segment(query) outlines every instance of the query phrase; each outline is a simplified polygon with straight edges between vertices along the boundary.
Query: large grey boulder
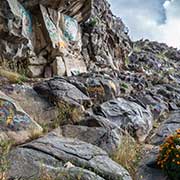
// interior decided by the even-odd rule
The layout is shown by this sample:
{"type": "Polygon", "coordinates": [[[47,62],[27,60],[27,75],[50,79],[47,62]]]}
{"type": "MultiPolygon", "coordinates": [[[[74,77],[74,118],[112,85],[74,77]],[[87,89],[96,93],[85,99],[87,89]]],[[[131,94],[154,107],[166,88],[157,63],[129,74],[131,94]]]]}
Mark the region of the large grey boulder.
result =
{"type": "Polygon", "coordinates": [[[149,106],[150,108],[154,119],[157,119],[161,117],[167,113],[168,111],[169,113],[169,108],[168,103],[163,100],[162,96],[155,93],[152,93],[151,89],[147,89],[143,91],[141,91],[136,93],[132,96],[131,97],[133,100],[134,101],[139,104],[145,107],[149,106]]]}
{"type": "MultiPolygon", "coordinates": [[[[34,164],[38,164],[38,166],[44,162],[46,168],[56,168],[62,167],[65,163],[70,162],[74,165],[94,172],[101,177],[103,177],[98,179],[115,180],[120,180],[118,179],[127,180],[131,180],[129,173],[120,165],[111,160],[108,156],[106,152],[101,149],[97,147],[79,140],[72,139],[60,137],[60,138],[53,134],[50,134],[46,136],[24,145],[11,152],[9,162],[11,163],[10,166],[9,175],[12,177],[20,177],[25,175],[24,170],[25,168],[28,176],[37,177],[38,173],[38,169],[32,166],[34,164]],[[33,167],[35,169],[32,171],[28,171],[29,167],[33,167]]],[[[95,175],[93,172],[92,176],[95,175]]]]}
{"type": "Polygon", "coordinates": [[[110,72],[91,72],[89,73],[84,73],[77,76],[74,76],[66,78],[68,82],[69,82],[74,85],[91,98],[94,104],[96,104],[104,102],[119,96],[120,94],[120,82],[117,77],[110,72]]]}
{"type": "Polygon", "coordinates": [[[104,179],[94,173],[85,169],[77,167],[73,165],[71,166],[73,167],[67,168],[65,167],[63,162],[59,161],[57,158],[42,152],[36,150],[24,148],[19,148],[12,151],[9,157],[10,161],[10,169],[8,173],[8,177],[11,178],[20,178],[23,180],[30,179],[34,180],[36,178],[51,177],[53,179],[57,178],[63,180],[72,180],[80,178],[83,180],[92,180],[96,179],[98,180],[102,180],[104,179]]]}
{"type": "Polygon", "coordinates": [[[151,142],[156,145],[159,145],[163,143],[165,139],[165,138],[174,133],[175,133],[176,130],[180,128],[180,111],[174,111],[176,112],[171,112],[171,114],[170,114],[168,119],[163,122],[156,130],[154,134],[153,134],[151,138],[151,142]]]}
{"type": "Polygon", "coordinates": [[[66,103],[70,105],[79,106],[84,105],[91,104],[91,102],[90,98],[85,95],[82,91],[75,86],[66,81],[64,78],[58,77],[57,78],[51,79],[35,85],[34,88],[37,93],[57,103],[65,102],[66,103]]]}
{"type": "Polygon", "coordinates": [[[111,129],[113,130],[102,128],[104,127],[93,127],[81,126],[68,125],[57,128],[51,133],[55,134],[60,137],[65,137],[69,138],[78,139],[85,142],[95,145],[101,148],[110,154],[113,154],[119,147],[121,143],[121,137],[117,130],[118,129],[111,129]]]}
{"type": "Polygon", "coordinates": [[[126,100],[122,98],[116,98],[118,99],[108,101],[94,108],[93,109],[94,114],[105,118],[114,124],[118,127],[128,131],[139,139],[139,141],[144,141],[147,136],[152,128],[152,119],[153,121],[152,115],[149,109],[146,109],[143,107],[134,102],[126,100]]]}

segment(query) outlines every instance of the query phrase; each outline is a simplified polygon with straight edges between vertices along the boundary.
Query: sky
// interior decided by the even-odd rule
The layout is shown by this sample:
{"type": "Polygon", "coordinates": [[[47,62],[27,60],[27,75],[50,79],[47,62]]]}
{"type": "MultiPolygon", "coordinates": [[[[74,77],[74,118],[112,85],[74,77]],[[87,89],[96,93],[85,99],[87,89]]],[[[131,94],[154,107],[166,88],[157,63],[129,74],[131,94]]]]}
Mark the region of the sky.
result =
{"type": "Polygon", "coordinates": [[[180,0],[108,0],[111,5],[112,12],[117,16],[121,17],[126,26],[129,28],[129,32],[130,36],[133,40],[144,39],[148,39],[166,43],[170,46],[176,47],[180,50],[180,0]]]}

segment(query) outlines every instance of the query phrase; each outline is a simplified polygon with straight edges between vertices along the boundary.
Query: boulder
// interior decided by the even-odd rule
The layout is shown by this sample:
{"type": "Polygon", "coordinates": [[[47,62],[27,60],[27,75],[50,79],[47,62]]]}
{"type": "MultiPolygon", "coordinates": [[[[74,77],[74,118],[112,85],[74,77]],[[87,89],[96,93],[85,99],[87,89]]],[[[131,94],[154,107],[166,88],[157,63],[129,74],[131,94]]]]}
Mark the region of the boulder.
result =
{"type": "Polygon", "coordinates": [[[20,178],[23,180],[29,179],[29,180],[37,178],[38,179],[46,178],[48,177],[52,179],[57,179],[65,180],[67,179],[72,180],[80,178],[83,180],[95,180],[93,179],[101,180],[105,180],[96,174],[88,170],[74,166],[70,167],[71,168],[66,168],[64,163],[60,161],[54,157],[45,153],[36,150],[25,148],[19,148],[14,150],[10,153],[9,158],[11,162],[10,165],[10,169],[8,172],[8,176],[10,179],[13,178],[20,178]]]}
{"type": "MultiPolygon", "coordinates": [[[[110,159],[105,151],[97,147],[87,143],[78,140],[66,138],[60,138],[52,134],[50,134],[27,144],[25,144],[11,152],[9,157],[10,166],[9,173],[8,173],[10,177],[17,177],[17,178],[25,176],[32,177],[36,177],[39,173],[39,168],[34,168],[38,166],[42,167],[42,162],[43,162],[45,170],[48,168],[55,169],[57,173],[59,167],[63,167],[61,166],[70,161],[75,166],[83,168],[82,174],[87,173],[86,169],[89,170],[88,173],[95,177],[96,175],[99,179],[118,180],[120,179],[125,180],[131,180],[131,178],[127,171],[121,166],[110,159]],[[32,166],[35,170],[27,170],[32,166]],[[27,173],[24,173],[24,170],[26,170],[27,173]],[[32,165],[35,164],[35,166],[32,165]]],[[[68,169],[73,171],[73,168],[68,169]]]]}
{"type": "Polygon", "coordinates": [[[139,166],[138,169],[136,176],[136,179],[141,180],[139,179],[147,180],[151,180],[155,179],[162,180],[169,180],[169,178],[164,174],[162,170],[157,167],[156,162],[158,154],[159,148],[155,147],[157,148],[152,149],[150,152],[146,153],[141,161],[139,166]]]}
{"type": "Polygon", "coordinates": [[[87,72],[86,64],[85,63],[83,58],[74,56],[75,55],[68,54],[63,57],[65,64],[66,70],[66,74],[67,76],[78,75],[78,74],[87,72]]]}
{"type": "Polygon", "coordinates": [[[28,76],[33,78],[42,77],[44,72],[44,66],[42,65],[36,66],[32,65],[29,65],[27,70],[27,74],[28,76]]]}
{"type": "Polygon", "coordinates": [[[91,102],[90,98],[85,95],[82,91],[75,86],[71,84],[63,78],[61,77],[57,77],[37,84],[34,87],[35,91],[39,94],[45,97],[50,99],[58,104],[59,103],[64,102],[70,105],[77,106],[79,107],[83,105],[91,104],[91,102]]]}
{"type": "Polygon", "coordinates": [[[46,60],[43,56],[40,56],[36,57],[31,57],[28,59],[28,63],[31,65],[46,65],[47,63],[47,58],[46,60]]]}
{"type": "Polygon", "coordinates": [[[119,80],[114,76],[110,73],[104,72],[94,72],[90,73],[84,73],[77,76],[70,77],[66,78],[68,82],[69,82],[74,85],[87,95],[90,97],[94,104],[96,104],[104,102],[112,99],[119,96],[121,94],[120,87],[120,80],[119,80]]]}
{"type": "Polygon", "coordinates": [[[58,108],[52,103],[49,100],[38,95],[30,85],[25,85],[27,84],[21,85],[16,84],[12,85],[9,85],[4,87],[2,90],[5,94],[17,101],[18,103],[30,117],[32,117],[33,120],[40,124],[49,124],[55,120],[58,116],[58,108]]]}
{"type": "Polygon", "coordinates": [[[28,114],[24,112],[22,108],[12,99],[0,91],[0,138],[1,140],[5,140],[9,139],[14,140],[16,144],[22,143],[30,139],[34,136],[36,136],[42,133],[42,128],[34,121],[31,118],[28,114]]]}
{"type": "Polygon", "coordinates": [[[138,138],[139,141],[144,141],[147,136],[152,128],[152,119],[153,121],[152,115],[149,109],[146,109],[143,107],[134,102],[126,100],[122,98],[116,98],[118,99],[108,101],[94,108],[93,109],[94,114],[100,116],[101,116],[107,119],[111,122],[115,124],[116,124],[117,127],[121,128],[130,132],[130,134],[138,138]]]}
{"type": "Polygon", "coordinates": [[[57,58],[53,61],[52,65],[53,69],[53,75],[61,76],[65,75],[66,71],[65,65],[63,61],[62,57],[55,57],[57,58]]]}
{"type": "Polygon", "coordinates": [[[70,125],[66,125],[68,126],[63,126],[58,128],[52,132],[54,135],[54,132],[57,136],[71,138],[80,140],[97,146],[101,148],[110,154],[113,154],[119,147],[121,143],[121,137],[117,131],[116,129],[112,130],[104,129],[106,128],[96,127],[78,126],[70,125]]]}
{"type": "Polygon", "coordinates": [[[171,112],[168,119],[161,123],[161,125],[156,129],[154,134],[152,135],[151,139],[151,143],[155,145],[159,145],[163,143],[166,137],[167,137],[172,134],[178,129],[180,128],[180,111],[178,110],[179,111],[171,112]]]}
{"type": "Polygon", "coordinates": [[[144,107],[148,107],[149,106],[153,115],[153,118],[157,120],[162,116],[168,112],[169,112],[169,110],[168,103],[163,100],[162,96],[155,93],[152,93],[152,91],[148,89],[138,92],[131,96],[131,100],[132,100],[137,103],[144,107]]]}

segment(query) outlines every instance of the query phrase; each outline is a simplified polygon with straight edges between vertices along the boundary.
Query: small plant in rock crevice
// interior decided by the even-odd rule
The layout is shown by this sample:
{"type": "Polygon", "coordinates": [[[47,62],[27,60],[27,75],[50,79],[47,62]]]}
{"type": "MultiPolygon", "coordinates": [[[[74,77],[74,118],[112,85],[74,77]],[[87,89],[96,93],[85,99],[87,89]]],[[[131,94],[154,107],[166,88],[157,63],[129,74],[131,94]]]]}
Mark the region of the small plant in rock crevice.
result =
{"type": "Polygon", "coordinates": [[[160,168],[168,175],[171,180],[179,180],[180,178],[180,129],[178,129],[175,134],[171,135],[166,138],[164,143],[160,146],[159,154],[157,163],[160,168]]]}
{"type": "Polygon", "coordinates": [[[58,114],[56,118],[52,122],[45,124],[47,123],[42,123],[40,124],[43,129],[43,133],[45,133],[45,134],[56,128],[57,128],[62,125],[73,124],[74,124],[78,123],[83,115],[83,111],[81,107],[75,107],[63,102],[58,102],[57,106],[58,110],[58,114]]]}

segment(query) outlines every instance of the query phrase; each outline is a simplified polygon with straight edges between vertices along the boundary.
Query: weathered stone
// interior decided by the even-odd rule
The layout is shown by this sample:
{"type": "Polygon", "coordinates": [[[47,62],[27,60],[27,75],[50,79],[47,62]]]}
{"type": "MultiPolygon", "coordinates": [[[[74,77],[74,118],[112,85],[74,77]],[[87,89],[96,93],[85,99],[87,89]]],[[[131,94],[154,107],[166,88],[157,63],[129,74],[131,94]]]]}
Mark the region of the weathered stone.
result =
{"type": "Polygon", "coordinates": [[[35,57],[36,56],[29,58],[28,61],[30,62],[27,62],[31,65],[46,65],[47,63],[47,58],[46,60],[43,56],[35,57]]]}
{"type": "Polygon", "coordinates": [[[83,105],[91,104],[91,101],[89,97],[88,97],[81,91],[76,87],[68,82],[63,78],[59,77],[52,79],[43,82],[35,85],[34,88],[39,94],[45,97],[49,98],[57,103],[59,103],[64,102],[69,104],[70,105],[80,106],[83,105]]]}
{"type": "Polygon", "coordinates": [[[65,63],[67,77],[68,76],[76,75],[82,73],[87,72],[87,69],[85,64],[83,58],[79,59],[79,58],[69,54],[65,56],[64,55],[63,59],[65,63]]]}
{"type": "Polygon", "coordinates": [[[53,75],[61,76],[65,75],[66,71],[66,68],[64,63],[62,57],[55,57],[57,58],[53,61],[52,65],[53,69],[53,75]]]}
{"type": "Polygon", "coordinates": [[[37,135],[42,133],[42,129],[36,122],[31,119],[29,115],[25,113],[19,105],[12,99],[4,94],[5,93],[0,92],[0,134],[1,140],[4,139],[11,139],[15,141],[15,143],[22,143],[30,139],[33,135],[37,135]]]}
{"type": "Polygon", "coordinates": [[[178,79],[179,73],[179,63],[177,63],[177,61],[180,57],[180,52],[176,48],[170,47],[163,43],[159,43],[154,41],[145,40],[141,40],[134,43],[134,48],[132,52],[129,56],[126,61],[126,65],[127,69],[131,71],[138,72],[140,71],[147,75],[151,80],[152,84],[163,84],[167,83],[171,84],[175,82],[179,84],[179,77],[178,79]]]}
{"type": "Polygon", "coordinates": [[[145,155],[138,168],[136,179],[141,180],[139,179],[147,180],[151,180],[155,179],[162,180],[169,180],[169,178],[164,174],[162,170],[158,168],[156,164],[158,162],[156,162],[159,149],[157,148],[156,148],[152,150],[145,155]]]}
{"type": "MultiPolygon", "coordinates": [[[[84,169],[90,170],[94,172],[98,175],[105,179],[112,180],[120,180],[118,179],[127,180],[131,180],[131,178],[126,170],[121,166],[110,159],[105,151],[97,147],[92,145],[78,140],[66,138],[60,138],[54,135],[50,134],[46,136],[24,145],[17,149],[14,154],[12,151],[12,156],[10,156],[10,162],[12,163],[9,173],[12,176],[14,172],[18,177],[22,175],[22,171],[24,175],[25,174],[23,170],[27,167],[33,163],[39,164],[38,158],[42,163],[42,159],[45,159],[45,164],[50,168],[58,167],[59,165],[53,166],[54,162],[60,161],[61,163],[72,162],[76,166],[81,167],[84,169]],[[19,163],[19,157],[22,164],[19,166],[13,166],[19,163]],[[17,152],[21,152],[21,155],[17,152]],[[21,158],[24,158],[23,162],[21,158]],[[19,174],[15,173],[19,171],[19,174]],[[36,159],[36,161],[33,160],[36,159]]],[[[37,174],[37,169],[34,171],[36,172],[30,171],[26,174],[33,173],[32,175],[37,174]]],[[[26,171],[29,169],[27,168],[26,171]]]]}
{"type": "Polygon", "coordinates": [[[110,6],[106,0],[100,1],[96,0],[92,2],[91,8],[92,7],[90,16],[88,20],[82,25],[83,35],[83,54],[88,62],[89,68],[90,70],[94,70],[96,67],[102,70],[106,68],[116,70],[118,70],[123,67],[124,62],[127,55],[131,49],[131,43],[126,31],[126,28],[120,18],[116,18],[112,13],[110,9],[110,6]]]}
{"type": "Polygon", "coordinates": [[[180,128],[180,111],[175,111],[170,114],[168,119],[162,123],[151,138],[151,142],[156,145],[159,145],[163,143],[166,137],[167,137],[172,134],[178,129],[180,128]]]}
{"type": "Polygon", "coordinates": [[[120,82],[117,78],[110,74],[103,72],[99,73],[95,72],[97,73],[89,73],[79,74],[81,75],[66,78],[68,82],[72,83],[74,85],[91,98],[94,103],[94,104],[101,103],[108,100],[112,99],[119,96],[120,94],[120,82]]]}
{"type": "Polygon", "coordinates": [[[53,77],[53,72],[52,67],[47,65],[47,66],[44,67],[44,78],[49,78],[53,77]]]}
{"type": "Polygon", "coordinates": [[[168,104],[168,103],[164,101],[162,97],[155,93],[151,93],[153,92],[150,90],[144,90],[146,91],[141,91],[136,93],[132,96],[131,97],[132,100],[137,103],[144,107],[148,107],[149,106],[153,115],[154,119],[157,119],[169,111],[168,104]]]}
{"type": "Polygon", "coordinates": [[[37,66],[29,65],[28,68],[27,72],[28,76],[34,78],[41,77],[43,75],[44,71],[44,66],[40,65],[42,66],[37,66]]]}
{"type": "Polygon", "coordinates": [[[57,136],[71,138],[80,140],[97,146],[101,148],[110,154],[113,154],[118,148],[121,143],[121,137],[116,131],[116,129],[112,130],[109,130],[104,128],[98,127],[94,127],[80,126],[66,125],[68,126],[64,126],[60,127],[53,131],[53,135],[55,133],[57,136]]]}
{"type": "Polygon", "coordinates": [[[26,60],[30,55],[32,51],[32,40],[33,36],[32,31],[32,20],[28,11],[26,11],[22,5],[16,0],[13,1],[9,0],[3,0],[0,4],[0,16],[1,22],[0,35],[0,48],[1,58],[6,61],[6,63],[9,67],[10,68],[14,70],[20,70],[17,68],[19,68],[18,64],[23,64],[22,62],[26,60]]]}
{"type": "Polygon", "coordinates": [[[73,17],[79,21],[77,22],[85,21],[89,16],[91,8],[91,0],[80,0],[82,1],[74,0],[64,0],[66,1],[57,0],[53,1],[53,3],[52,4],[52,0],[42,0],[38,1],[34,0],[20,0],[18,1],[22,2],[25,7],[29,9],[34,9],[40,4],[44,5],[43,6],[55,9],[57,9],[61,12],[70,16],[73,17]]]}
{"type": "Polygon", "coordinates": [[[31,86],[27,85],[10,85],[5,87],[1,90],[4,92],[10,97],[12,98],[19,103],[19,105],[23,108],[25,112],[27,112],[32,119],[38,123],[43,124],[48,124],[52,122],[53,122],[53,120],[57,119],[58,115],[58,108],[47,99],[44,98],[40,96],[35,92],[31,86]]]}
{"type": "Polygon", "coordinates": [[[152,116],[150,110],[146,109],[143,107],[134,102],[128,101],[122,98],[116,98],[118,99],[108,101],[94,108],[93,107],[93,112],[97,115],[102,116],[109,120],[109,121],[114,123],[119,127],[125,130],[128,130],[131,134],[136,136],[139,140],[140,141],[144,141],[147,136],[152,128],[152,116]]]}
{"type": "Polygon", "coordinates": [[[63,162],[52,156],[37,150],[30,149],[26,148],[17,148],[11,152],[9,156],[10,164],[10,168],[8,172],[8,177],[11,178],[20,178],[24,180],[29,179],[33,179],[37,178],[37,179],[45,177],[50,177],[53,179],[58,178],[62,180],[66,180],[68,178],[69,180],[73,180],[78,178],[79,176],[83,180],[92,180],[96,179],[98,180],[102,180],[104,179],[94,173],[85,169],[77,167],[65,168],[64,166],[64,162],[63,162]]]}

